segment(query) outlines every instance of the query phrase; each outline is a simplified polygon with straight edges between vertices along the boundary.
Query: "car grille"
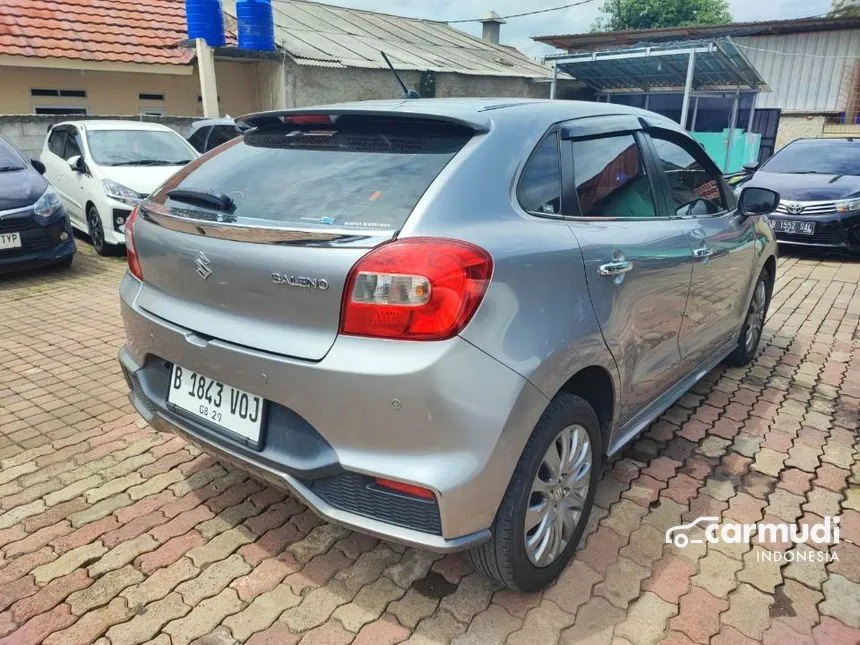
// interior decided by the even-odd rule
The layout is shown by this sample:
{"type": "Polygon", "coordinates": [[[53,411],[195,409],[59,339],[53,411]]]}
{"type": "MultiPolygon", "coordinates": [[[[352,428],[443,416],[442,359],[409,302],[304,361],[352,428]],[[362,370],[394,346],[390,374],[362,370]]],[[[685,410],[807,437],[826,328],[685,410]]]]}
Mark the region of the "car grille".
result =
{"type": "Polygon", "coordinates": [[[338,475],[304,482],[312,491],[333,507],[360,515],[403,527],[441,536],[441,524],[438,506],[436,500],[426,500],[383,489],[375,485],[372,479],[363,475],[347,472],[338,475]]]}
{"type": "Polygon", "coordinates": [[[54,240],[51,234],[51,228],[40,225],[31,218],[6,218],[0,220],[0,233],[9,233],[18,232],[21,236],[22,247],[18,248],[0,250],[0,258],[10,257],[36,251],[48,250],[54,246],[54,240]]]}
{"type": "Polygon", "coordinates": [[[836,207],[835,202],[829,201],[803,202],[785,201],[780,201],[776,209],[776,213],[788,215],[820,215],[836,213],[836,207]],[[790,210],[789,205],[798,205],[803,209],[799,211],[794,211],[790,210]]]}
{"type": "Polygon", "coordinates": [[[837,245],[841,245],[844,241],[844,232],[841,228],[835,227],[829,227],[829,228],[816,231],[812,238],[812,242],[820,244],[837,245]]]}

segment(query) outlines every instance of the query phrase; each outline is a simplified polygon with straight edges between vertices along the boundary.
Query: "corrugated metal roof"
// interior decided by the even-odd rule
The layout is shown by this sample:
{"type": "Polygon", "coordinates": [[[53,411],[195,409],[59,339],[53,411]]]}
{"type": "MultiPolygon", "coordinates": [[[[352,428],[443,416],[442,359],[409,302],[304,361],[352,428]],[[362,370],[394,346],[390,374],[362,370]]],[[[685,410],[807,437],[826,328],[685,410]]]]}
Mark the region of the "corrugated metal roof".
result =
{"type": "MultiPolygon", "coordinates": [[[[473,75],[549,79],[552,73],[550,69],[515,49],[489,43],[440,22],[409,18],[300,0],[272,0],[277,41],[297,64],[328,67],[388,69],[379,52],[384,50],[396,68],[403,70],[445,72],[473,75]]],[[[235,0],[224,0],[225,10],[235,15],[235,0]]]]}
{"type": "Polygon", "coordinates": [[[845,110],[851,79],[850,73],[860,57],[860,29],[827,32],[738,38],[735,43],[747,56],[767,83],[772,91],[759,94],[756,108],[780,108],[785,111],[804,112],[837,112],[845,110]]]}
{"type": "Polygon", "coordinates": [[[684,89],[690,50],[695,50],[693,85],[697,89],[720,89],[728,87],[744,87],[755,90],[767,89],[765,82],[747,58],[729,38],[712,41],[687,41],[655,45],[644,43],[631,48],[613,49],[585,54],[563,54],[547,58],[555,60],[560,70],[598,90],[663,90],[684,89]]]}
{"type": "Polygon", "coordinates": [[[627,47],[640,42],[658,42],[675,41],[683,39],[710,39],[728,37],[773,35],[860,28],[860,17],[854,16],[837,18],[803,18],[797,19],[732,23],[713,25],[703,25],[582,33],[576,34],[536,36],[531,39],[571,52],[600,50],[612,47],[627,47]]]}

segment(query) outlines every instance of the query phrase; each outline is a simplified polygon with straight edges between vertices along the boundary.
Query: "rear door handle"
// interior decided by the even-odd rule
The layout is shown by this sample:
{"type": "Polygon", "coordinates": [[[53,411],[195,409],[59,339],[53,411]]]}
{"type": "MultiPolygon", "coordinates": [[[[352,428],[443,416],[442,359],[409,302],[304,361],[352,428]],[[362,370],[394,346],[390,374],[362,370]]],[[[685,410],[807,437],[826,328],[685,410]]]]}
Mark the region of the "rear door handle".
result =
{"type": "Polygon", "coordinates": [[[633,263],[627,260],[613,260],[613,261],[600,265],[598,269],[601,276],[617,276],[628,272],[633,269],[633,263]]]}
{"type": "Polygon", "coordinates": [[[706,260],[712,256],[713,252],[712,248],[706,247],[702,247],[693,250],[693,258],[697,261],[706,260]]]}

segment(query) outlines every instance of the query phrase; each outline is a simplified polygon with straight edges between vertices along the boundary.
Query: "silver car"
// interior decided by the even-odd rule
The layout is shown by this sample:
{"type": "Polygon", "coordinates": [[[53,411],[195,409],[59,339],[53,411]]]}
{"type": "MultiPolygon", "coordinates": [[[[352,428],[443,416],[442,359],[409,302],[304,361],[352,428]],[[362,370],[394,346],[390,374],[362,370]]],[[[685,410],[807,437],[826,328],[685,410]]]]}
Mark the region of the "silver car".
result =
{"type": "Polygon", "coordinates": [[[364,102],[245,116],[250,131],[185,167],[138,208],[126,226],[129,270],[120,287],[127,342],[119,356],[135,408],[153,427],[178,433],[220,459],[290,491],[332,523],[440,553],[468,549],[478,569],[517,590],[536,590],[550,583],[568,563],[585,528],[602,465],[717,364],[745,365],[756,353],[775,277],[776,245],[766,215],[778,204],[776,192],[749,188],[737,200],[706,153],[675,123],[654,113],[603,103],[488,99],[364,102]]]}

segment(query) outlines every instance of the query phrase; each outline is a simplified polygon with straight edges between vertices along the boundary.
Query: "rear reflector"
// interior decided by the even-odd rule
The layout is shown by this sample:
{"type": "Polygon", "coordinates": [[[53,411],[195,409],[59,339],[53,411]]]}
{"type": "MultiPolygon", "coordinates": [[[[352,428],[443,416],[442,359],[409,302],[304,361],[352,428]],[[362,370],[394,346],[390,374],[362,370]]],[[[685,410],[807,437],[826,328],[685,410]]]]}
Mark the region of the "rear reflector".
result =
{"type": "Polygon", "coordinates": [[[484,249],[463,241],[440,238],[407,238],[379,246],[359,260],[350,273],[344,298],[341,333],[348,335],[415,340],[443,340],[458,334],[474,315],[484,295],[492,273],[492,259],[484,249]]]}
{"type": "Polygon", "coordinates": [[[412,496],[424,499],[434,499],[434,495],[431,490],[413,485],[386,479],[380,478],[375,478],[375,483],[381,487],[412,496]]]}
{"type": "Polygon", "coordinates": [[[139,280],[143,281],[143,275],[138,255],[137,256],[134,240],[134,226],[138,217],[139,206],[135,206],[126,220],[125,226],[126,253],[129,272],[139,280]]]}

